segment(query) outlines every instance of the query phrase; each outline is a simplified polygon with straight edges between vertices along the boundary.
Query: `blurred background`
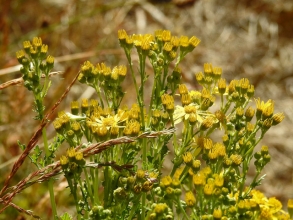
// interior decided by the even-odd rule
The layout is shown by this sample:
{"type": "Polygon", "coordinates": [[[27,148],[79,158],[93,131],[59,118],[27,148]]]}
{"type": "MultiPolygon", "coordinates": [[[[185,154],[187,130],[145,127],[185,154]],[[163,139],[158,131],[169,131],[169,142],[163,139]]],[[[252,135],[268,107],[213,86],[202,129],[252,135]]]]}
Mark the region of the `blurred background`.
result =
{"type": "MultiPolygon", "coordinates": [[[[123,51],[119,46],[117,35],[118,29],[125,29],[128,34],[139,33],[153,33],[158,29],[169,29],[173,35],[197,36],[202,42],[185,60],[181,67],[183,71],[183,79],[190,89],[199,88],[193,74],[203,69],[203,64],[208,62],[223,68],[223,77],[229,80],[247,78],[256,86],[256,96],[265,101],[270,98],[275,100],[275,112],[285,112],[286,120],[270,130],[260,145],[268,145],[272,160],[263,171],[267,176],[259,188],[269,197],[274,196],[286,206],[287,200],[293,197],[292,178],[293,165],[292,161],[293,149],[292,139],[293,103],[293,0],[260,0],[256,1],[246,0],[231,1],[213,0],[156,0],[152,1],[140,0],[97,0],[93,1],[79,0],[14,0],[1,2],[0,15],[0,84],[22,76],[14,53],[21,49],[23,40],[31,40],[35,36],[41,37],[44,43],[49,45],[49,53],[55,57],[55,70],[62,73],[52,77],[53,83],[46,100],[49,109],[59,98],[76,75],[82,63],[88,59],[93,63],[104,62],[110,66],[127,63],[123,51]]],[[[17,144],[18,140],[27,144],[39,124],[33,120],[32,104],[32,95],[21,84],[0,90],[0,187],[11,170],[13,163],[21,152],[17,144]]],[[[12,201],[23,208],[33,210],[37,215],[50,216],[50,206],[45,184],[39,184],[27,189],[12,201]]],[[[95,98],[93,90],[84,86],[77,82],[56,111],[69,109],[71,101],[83,98],[95,98]]],[[[57,201],[59,213],[71,210],[68,204],[69,190],[64,190],[65,185],[61,178],[56,181],[57,201]]],[[[12,183],[16,183],[36,168],[27,160],[24,166],[20,169],[12,183]]],[[[0,217],[0,219],[25,219],[28,217],[19,215],[14,209],[8,208],[0,217]]],[[[125,81],[126,92],[125,103],[132,103],[135,99],[125,81]]],[[[54,137],[54,130],[51,125],[47,128],[50,136],[54,137]]]]}

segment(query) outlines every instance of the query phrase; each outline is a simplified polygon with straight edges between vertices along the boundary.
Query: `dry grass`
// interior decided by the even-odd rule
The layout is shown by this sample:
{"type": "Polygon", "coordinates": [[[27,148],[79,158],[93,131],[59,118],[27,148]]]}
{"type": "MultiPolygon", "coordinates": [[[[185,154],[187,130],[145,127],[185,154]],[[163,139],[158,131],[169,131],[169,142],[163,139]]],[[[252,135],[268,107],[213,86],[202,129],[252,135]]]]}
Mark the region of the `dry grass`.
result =
{"type": "MultiPolygon", "coordinates": [[[[1,6],[0,15],[0,84],[21,77],[20,73],[14,67],[17,63],[15,52],[20,49],[23,40],[31,40],[33,36],[40,36],[49,47],[49,53],[58,58],[54,69],[64,74],[53,76],[53,85],[48,97],[47,105],[50,109],[65,90],[75,76],[81,64],[88,59],[94,63],[105,62],[110,65],[126,64],[122,49],[119,49],[117,38],[117,29],[124,29],[129,33],[152,33],[157,29],[169,29],[173,34],[180,35],[196,36],[202,40],[199,46],[186,60],[183,66],[184,78],[190,88],[197,88],[193,74],[202,69],[203,63],[210,62],[223,68],[224,76],[229,79],[246,77],[256,86],[256,95],[266,99],[271,98],[275,100],[276,111],[283,111],[286,115],[286,121],[269,132],[263,142],[269,146],[272,159],[264,172],[268,175],[260,188],[269,196],[275,196],[285,204],[289,197],[293,197],[292,182],[292,175],[293,165],[291,156],[293,151],[291,138],[293,118],[292,114],[293,108],[293,44],[292,40],[293,34],[292,22],[293,18],[293,2],[289,0],[267,0],[251,1],[247,0],[233,1],[209,0],[198,0],[192,5],[180,8],[173,3],[154,4],[150,2],[141,0],[83,1],[73,0],[51,1],[46,0],[38,1],[29,0],[25,1],[4,1],[1,6]]],[[[1,90],[0,103],[0,165],[2,177],[8,175],[12,168],[12,163],[18,158],[21,153],[17,145],[17,139],[26,144],[36,130],[38,125],[32,120],[31,103],[32,97],[20,84],[1,90]]],[[[93,90],[83,87],[77,82],[72,88],[68,96],[60,105],[57,111],[68,107],[71,100],[83,97],[89,98],[94,95],[93,90]]],[[[36,205],[42,198],[44,190],[41,186],[36,186],[39,193],[29,202],[23,202],[24,197],[20,195],[16,203],[26,208],[31,208],[38,213],[47,213],[48,202],[42,207],[36,205]]],[[[15,176],[16,180],[22,179],[34,169],[29,162],[25,162],[23,170],[15,176]]],[[[57,203],[61,204],[59,209],[65,212],[66,208],[62,206],[68,195],[60,192],[57,203]]],[[[126,103],[130,103],[134,98],[131,91],[127,90],[126,103]]],[[[4,219],[9,214],[17,215],[9,208],[0,219],[4,219]]],[[[53,136],[53,130],[50,125],[48,129],[53,136]]],[[[0,182],[1,188],[5,179],[1,178],[0,182]]],[[[25,191],[23,195],[29,195],[30,191],[25,191]]],[[[55,185],[61,184],[61,179],[55,185]]]]}

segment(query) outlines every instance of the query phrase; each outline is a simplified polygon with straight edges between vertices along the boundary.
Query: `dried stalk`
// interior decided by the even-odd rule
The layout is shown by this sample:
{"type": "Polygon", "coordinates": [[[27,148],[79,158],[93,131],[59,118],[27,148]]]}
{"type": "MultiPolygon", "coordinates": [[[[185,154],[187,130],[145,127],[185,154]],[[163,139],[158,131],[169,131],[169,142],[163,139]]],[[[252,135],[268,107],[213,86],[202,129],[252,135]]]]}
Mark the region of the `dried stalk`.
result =
{"type": "Polygon", "coordinates": [[[42,134],[42,129],[48,124],[49,120],[48,120],[53,113],[59,105],[61,102],[67,95],[73,85],[77,79],[79,74],[76,75],[76,76],[60,98],[54,105],[50,110],[45,116],[36,132],[35,132],[33,136],[30,140],[28,144],[23,152],[18,159],[14,164],[12,170],[9,175],[4,184],[4,186],[1,190],[0,192],[0,196],[2,196],[6,190],[11,179],[12,178],[23,163],[25,159],[33,148],[34,148],[39,138],[42,134]]]}
{"type": "MultiPolygon", "coordinates": [[[[5,188],[5,193],[0,199],[0,203],[4,204],[4,207],[0,211],[1,214],[7,207],[11,206],[15,208],[19,211],[31,216],[35,218],[39,218],[39,216],[33,214],[33,212],[29,210],[25,210],[18,206],[12,203],[12,199],[19,193],[28,187],[36,183],[39,183],[47,181],[51,178],[58,175],[62,172],[60,162],[58,161],[45,167],[30,174],[13,187],[5,188]]],[[[91,155],[100,153],[105,150],[111,147],[119,144],[136,142],[135,141],[142,138],[154,138],[160,135],[165,134],[170,134],[174,133],[175,129],[171,127],[171,129],[155,132],[146,132],[142,134],[137,137],[121,137],[102,142],[96,144],[92,144],[86,148],[82,150],[85,158],[91,156],[91,155]]],[[[133,165],[126,164],[124,165],[118,165],[114,162],[110,162],[106,164],[95,164],[89,163],[84,166],[99,168],[103,166],[110,166],[114,169],[118,171],[125,169],[129,170],[131,172],[133,165]]],[[[77,147],[76,146],[76,150],[80,150],[81,145],[77,147]]],[[[24,161],[19,161],[21,162],[15,163],[18,165],[24,161]]]]}

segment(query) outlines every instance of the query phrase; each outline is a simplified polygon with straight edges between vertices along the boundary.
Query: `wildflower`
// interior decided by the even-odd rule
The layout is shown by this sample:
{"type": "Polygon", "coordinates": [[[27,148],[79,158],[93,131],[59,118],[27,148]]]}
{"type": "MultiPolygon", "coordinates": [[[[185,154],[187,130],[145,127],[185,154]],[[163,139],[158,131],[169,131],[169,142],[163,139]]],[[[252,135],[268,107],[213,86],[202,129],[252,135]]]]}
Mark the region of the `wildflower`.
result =
{"type": "Polygon", "coordinates": [[[195,74],[196,79],[199,84],[203,84],[204,82],[204,76],[202,72],[199,72],[195,74]]]}
{"type": "Polygon", "coordinates": [[[177,168],[173,176],[173,178],[178,179],[180,179],[180,177],[184,169],[184,167],[182,166],[178,168],[177,168]]]}
{"type": "Polygon", "coordinates": [[[274,109],[274,102],[271,100],[268,105],[263,106],[262,113],[263,119],[269,118],[273,115],[274,109]]]}
{"type": "Polygon", "coordinates": [[[222,68],[218,67],[214,67],[213,70],[213,78],[217,80],[220,79],[220,78],[222,74],[222,68]]]}
{"type": "Polygon", "coordinates": [[[232,80],[229,85],[228,87],[228,91],[229,95],[233,94],[235,91],[236,90],[235,87],[237,81],[236,80],[232,80]]]}
{"type": "Polygon", "coordinates": [[[216,162],[217,156],[218,158],[218,153],[215,149],[211,149],[210,151],[209,149],[208,158],[209,158],[211,162],[216,162]]]}
{"type": "Polygon", "coordinates": [[[185,47],[186,49],[189,45],[189,40],[187,36],[181,36],[179,40],[180,44],[181,51],[182,49],[183,51],[185,47]]]}
{"type": "Polygon", "coordinates": [[[195,205],[196,201],[196,200],[193,193],[191,191],[187,191],[189,192],[186,192],[185,197],[185,201],[187,205],[187,206],[192,207],[195,205]]]}
{"type": "Polygon", "coordinates": [[[32,46],[30,41],[24,41],[23,43],[23,47],[26,53],[29,53],[29,51],[32,46]]]}
{"type": "Polygon", "coordinates": [[[173,46],[173,50],[176,51],[178,47],[180,42],[178,37],[176,36],[171,36],[171,40],[170,41],[173,46]]]}
{"type": "Polygon", "coordinates": [[[172,181],[172,186],[175,188],[180,188],[180,184],[181,184],[180,180],[177,178],[173,178],[172,181]]]}
{"type": "Polygon", "coordinates": [[[238,107],[236,110],[236,118],[241,119],[244,113],[244,111],[242,107],[238,107]]]}
{"type": "MultiPolygon", "coordinates": [[[[173,113],[174,124],[177,124],[181,122],[182,121],[188,120],[191,114],[196,114],[196,120],[198,115],[197,112],[195,104],[190,104],[183,107],[178,105],[175,108],[174,115],[173,113]]],[[[200,115],[199,118],[201,118],[200,115]]]]}
{"type": "Polygon", "coordinates": [[[139,184],[138,184],[133,187],[133,191],[137,194],[141,193],[142,189],[142,186],[139,184]]]}
{"type": "Polygon", "coordinates": [[[79,102],[77,101],[72,101],[71,104],[71,113],[74,115],[78,115],[79,107],[79,102]]]}
{"type": "Polygon", "coordinates": [[[145,171],[143,170],[139,170],[141,169],[137,170],[136,175],[137,178],[140,179],[144,179],[145,177],[145,171]]]}
{"type": "Polygon", "coordinates": [[[66,133],[67,138],[69,139],[73,139],[74,135],[74,131],[72,130],[68,130],[66,133]]]}
{"type": "Polygon", "coordinates": [[[213,141],[209,138],[204,138],[203,141],[203,145],[204,149],[208,150],[212,149],[213,145],[213,141]]]}
{"type": "Polygon", "coordinates": [[[93,117],[93,121],[94,120],[91,125],[93,126],[104,127],[108,130],[109,130],[114,127],[119,127],[117,128],[125,127],[122,125],[128,118],[128,113],[122,110],[118,110],[118,113],[114,115],[110,115],[110,113],[106,114],[108,115],[104,117],[104,116],[93,117]]]}
{"type": "Polygon", "coordinates": [[[32,47],[31,47],[29,51],[30,56],[34,59],[37,59],[37,52],[38,52],[36,48],[32,47]]]}
{"type": "Polygon", "coordinates": [[[81,108],[83,114],[85,114],[88,109],[89,105],[88,103],[88,99],[84,99],[86,98],[82,99],[81,108]]]}
{"type": "Polygon", "coordinates": [[[167,94],[163,94],[161,97],[162,103],[164,106],[164,107],[169,114],[173,113],[174,109],[174,100],[173,96],[167,94]]]}
{"type": "Polygon", "coordinates": [[[123,201],[127,196],[127,192],[121,187],[119,187],[113,191],[113,194],[116,200],[121,201],[123,201]]]}
{"type": "Polygon", "coordinates": [[[180,95],[185,94],[189,93],[188,92],[188,90],[185,84],[180,84],[178,88],[179,92],[180,95]]]}
{"type": "Polygon", "coordinates": [[[22,50],[16,52],[16,57],[19,63],[22,64],[23,57],[24,59],[25,57],[25,52],[22,50]]]}
{"type": "Polygon", "coordinates": [[[211,63],[204,63],[204,73],[208,75],[211,75],[213,71],[213,68],[211,63]]]}
{"type": "Polygon", "coordinates": [[[222,138],[224,144],[226,147],[229,143],[229,137],[226,133],[222,138]]]}
{"type": "Polygon", "coordinates": [[[245,118],[247,122],[251,121],[251,120],[253,117],[255,113],[255,111],[251,106],[247,108],[245,112],[245,118]]]}
{"type": "Polygon", "coordinates": [[[229,167],[232,165],[232,160],[226,156],[225,155],[223,162],[224,167],[228,168],[229,167]]]}
{"type": "Polygon", "coordinates": [[[220,94],[224,94],[226,91],[226,80],[222,78],[218,81],[218,90],[220,94]]]}
{"type": "Polygon", "coordinates": [[[61,128],[63,128],[62,125],[62,121],[58,118],[53,121],[53,125],[55,129],[58,133],[62,134],[63,129],[61,128]]]}
{"type": "Polygon", "coordinates": [[[293,215],[293,199],[289,199],[287,203],[287,208],[290,215],[291,218],[293,215]]]}
{"type": "Polygon", "coordinates": [[[241,164],[242,160],[242,156],[237,154],[232,154],[230,157],[231,160],[234,165],[239,166],[241,164]]]}
{"type": "Polygon", "coordinates": [[[153,188],[153,183],[149,181],[145,181],[143,184],[142,189],[144,192],[148,192],[149,191],[153,188]]]}
{"type": "Polygon", "coordinates": [[[83,158],[83,153],[82,152],[78,152],[75,154],[75,158],[77,161],[81,161],[83,158]]]}
{"type": "Polygon", "coordinates": [[[188,166],[192,166],[191,165],[193,158],[191,152],[185,152],[187,153],[183,154],[183,157],[182,155],[184,163],[188,165],[188,166]]]}
{"type": "Polygon", "coordinates": [[[243,78],[239,81],[240,89],[241,87],[241,92],[242,94],[246,94],[247,91],[249,86],[249,80],[247,78],[243,78]]]}
{"type": "Polygon", "coordinates": [[[203,186],[205,183],[205,176],[203,174],[199,173],[198,174],[194,174],[193,177],[193,184],[196,186],[203,186]]]}
{"type": "Polygon", "coordinates": [[[214,123],[214,118],[210,117],[208,117],[204,119],[201,124],[200,129],[203,130],[203,131],[208,129],[212,127],[214,123]]]}
{"type": "Polygon", "coordinates": [[[46,58],[46,62],[48,69],[52,69],[54,64],[54,57],[50,55],[46,58]]]}
{"type": "Polygon", "coordinates": [[[67,166],[69,162],[68,157],[67,157],[63,155],[60,157],[60,165],[63,167],[67,167],[67,166]]]}
{"type": "Polygon", "coordinates": [[[264,133],[272,126],[273,120],[272,118],[268,118],[264,120],[262,124],[262,132],[264,133]]]}
{"type": "Polygon", "coordinates": [[[163,51],[168,52],[172,51],[173,46],[170,42],[166,42],[163,47],[163,51]]]}
{"type": "Polygon", "coordinates": [[[204,186],[204,194],[207,196],[211,196],[213,194],[214,188],[214,184],[210,183],[206,184],[204,186]]]}
{"type": "Polygon", "coordinates": [[[215,220],[219,220],[222,219],[222,210],[220,209],[214,209],[213,214],[213,216],[215,220]]]}
{"type": "Polygon", "coordinates": [[[183,106],[188,105],[190,104],[192,100],[191,101],[191,96],[187,93],[183,94],[181,96],[181,101],[183,106]]]}
{"type": "Polygon", "coordinates": [[[271,117],[273,113],[274,108],[274,104],[272,100],[270,99],[265,103],[258,98],[259,99],[255,99],[256,105],[257,107],[256,116],[258,120],[263,114],[264,119],[271,117]]]}
{"type": "Polygon", "coordinates": [[[171,39],[171,32],[168,30],[163,30],[161,36],[162,37],[162,41],[167,42],[169,42],[171,39]]]}
{"type": "Polygon", "coordinates": [[[67,156],[70,160],[71,159],[75,158],[76,153],[75,148],[72,147],[68,149],[67,152],[67,156]]]}
{"type": "Polygon", "coordinates": [[[41,48],[42,44],[42,39],[39,37],[34,37],[32,41],[32,45],[37,48],[41,48]]]}
{"type": "Polygon", "coordinates": [[[214,176],[215,180],[214,183],[216,187],[222,187],[224,184],[224,180],[223,173],[219,174],[215,174],[214,176]]]}
{"type": "Polygon", "coordinates": [[[272,118],[273,122],[272,125],[276,125],[283,121],[285,117],[284,113],[277,113],[273,115],[272,118]]]}
{"type": "Polygon", "coordinates": [[[160,186],[162,187],[166,187],[170,186],[172,182],[172,178],[169,176],[164,176],[161,180],[160,186]]]}
{"type": "Polygon", "coordinates": [[[254,93],[255,90],[253,85],[249,85],[248,87],[247,94],[248,98],[249,98],[253,97],[254,93]]]}
{"type": "Polygon", "coordinates": [[[200,42],[200,41],[197,37],[193,36],[189,39],[189,45],[191,48],[191,50],[197,46],[200,42]]]}
{"type": "Polygon", "coordinates": [[[158,214],[159,215],[163,214],[163,213],[167,212],[168,208],[167,204],[165,203],[159,203],[155,205],[154,209],[154,213],[158,214]]]}

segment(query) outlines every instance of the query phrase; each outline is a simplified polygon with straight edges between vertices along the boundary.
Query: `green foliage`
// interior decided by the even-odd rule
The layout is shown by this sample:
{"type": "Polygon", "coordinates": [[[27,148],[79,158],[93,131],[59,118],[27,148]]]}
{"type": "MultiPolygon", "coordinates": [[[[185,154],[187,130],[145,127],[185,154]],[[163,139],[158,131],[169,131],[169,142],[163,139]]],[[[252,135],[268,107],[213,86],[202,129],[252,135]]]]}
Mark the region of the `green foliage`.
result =
{"type": "MultiPolygon", "coordinates": [[[[87,60],[81,67],[78,78],[79,82],[95,88],[98,100],[90,100],[72,101],[71,112],[60,111],[53,123],[57,135],[52,144],[47,143],[46,131],[42,130],[45,147],[45,156],[41,158],[42,152],[37,145],[29,157],[34,164],[41,168],[54,162],[56,149],[65,141],[68,146],[66,153],[60,157],[59,164],[66,179],[75,205],[77,219],[237,219],[289,219],[289,215],[283,211],[281,203],[275,198],[267,198],[254,188],[260,184],[264,177],[260,177],[261,171],[270,160],[269,147],[263,146],[259,152],[255,152],[255,148],[270,128],[284,120],[284,113],[274,113],[274,103],[271,99],[266,102],[254,97],[254,86],[245,78],[226,83],[226,79],[222,78],[222,69],[209,63],[204,64],[203,72],[195,73],[195,79],[202,89],[190,90],[181,81],[180,63],[186,55],[194,50],[201,41],[195,37],[173,36],[169,30],[157,30],[155,34],[135,35],[128,35],[125,30],[119,30],[118,38],[127,58],[129,72],[124,64],[111,68],[103,63],[94,65],[87,60]],[[120,106],[125,93],[122,86],[126,73],[130,72],[136,93],[136,102],[129,107],[120,106]],[[248,182],[246,178],[251,164],[254,160],[256,173],[253,180],[248,182]],[[134,67],[132,57],[134,48],[139,59],[138,67],[134,67]],[[150,94],[146,94],[146,81],[153,82],[150,94]],[[146,66],[147,58],[152,66],[152,72],[146,66]],[[215,136],[215,130],[220,137],[215,136]],[[256,107],[252,105],[254,100],[256,107]]],[[[22,71],[26,87],[35,94],[35,110],[38,114],[38,119],[43,119],[44,107],[42,103],[50,85],[49,74],[55,60],[50,56],[45,59],[48,47],[42,44],[40,38],[34,38],[33,42],[24,42],[24,51],[17,52],[17,58],[23,66],[22,71]],[[44,84],[39,80],[44,75],[45,79],[44,84]]],[[[49,185],[52,207],[56,220],[57,216],[52,185],[49,185]]],[[[73,219],[66,212],[60,219],[73,219]]],[[[25,148],[20,142],[20,147],[25,148]]]]}

